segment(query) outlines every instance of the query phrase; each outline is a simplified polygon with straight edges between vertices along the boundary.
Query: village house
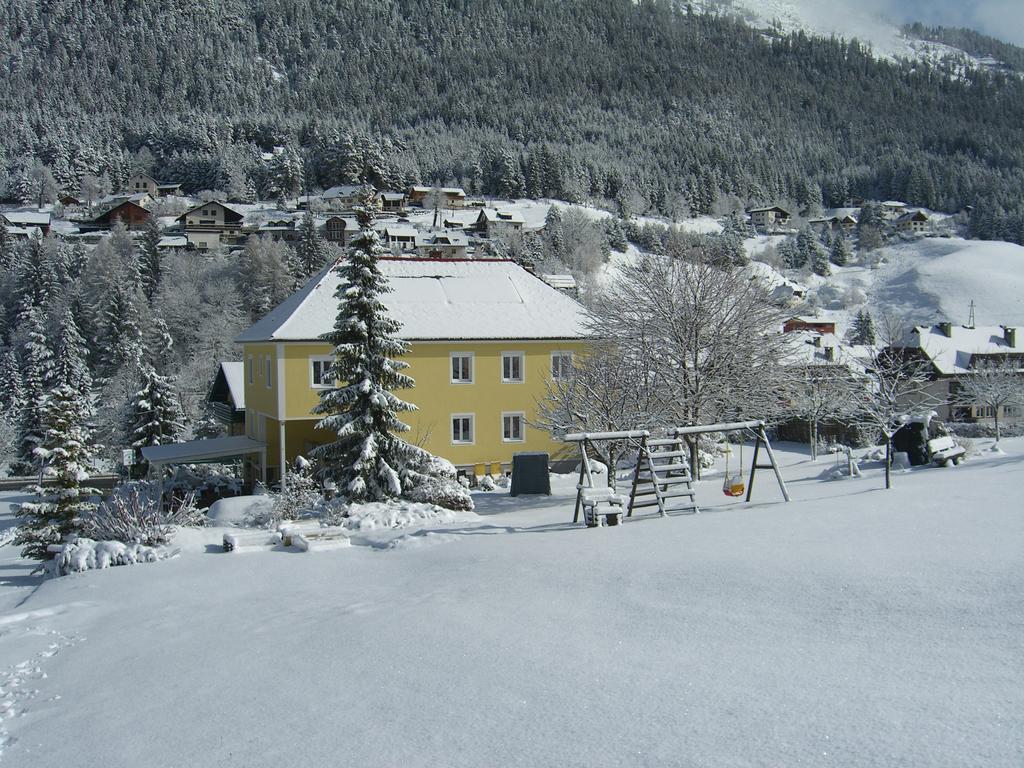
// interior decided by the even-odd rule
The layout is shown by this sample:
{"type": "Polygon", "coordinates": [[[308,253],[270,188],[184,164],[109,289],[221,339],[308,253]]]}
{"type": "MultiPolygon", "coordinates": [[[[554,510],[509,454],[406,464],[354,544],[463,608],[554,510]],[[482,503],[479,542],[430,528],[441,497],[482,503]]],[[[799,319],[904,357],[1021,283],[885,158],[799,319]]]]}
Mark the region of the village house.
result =
{"type": "Polygon", "coordinates": [[[132,176],[129,180],[124,194],[134,194],[145,193],[154,198],[158,197],[177,196],[182,195],[182,184],[174,182],[160,182],[147,174],[142,173],[132,176]]]}
{"type": "Polygon", "coordinates": [[[379,207],[382,213],[389,213],[400,214],[405,211],[406,203],[406,196],[404,192],[389,191],[380,191],[377,195],[379,207]]]}
{"type": "Polygon", "coordinates": [[[325,240],[339,245],[344,247],[352,235],[359,230],[359,223],[353,218],[347,218],[339,216],[330,216],[325,221],[323,227],[323,236],[325,240]]]}
{"type": "Polygon", "coordinates": [[[904,214],[895,220],[895,227],[898,232],[909,234],[920,234],[930,230],[931,219],[928,214],[921,210],[915,210],[904,214]]]}
{"type": "MultiPolygon", "coordinates": [[[[405,438],[467,470],[509,465],[514,452],[542,451],[559,456],[565,447],[536,426],[537,403],[544,398],[548,381],[569,375],[573,357],[584,352],[587,333],[583,307],[509,260],[432,260],[388,258],[379,263],[392,291],[380,296],[390,314],[401,326],[398,336],[411,345],[403,357],[417,386],[395,393],[419,408],[402,416],[412,429],[405,438]]],[[[326,267],[301,289],[236,339],[243,346],[245,426],[253,457],[263,445],[269,467],[253,467],[254,476],[265,474],[271,482],[280,477],[280,469],[335,437],[314,427],[319,419],[312,412],[322,390],[333,385],[325,376],[331,363],[331,347],[319,338],[333,327],[337,311],[338,273],[326,267]]]]}
{"type": "Polygon", "coordinates": [[[212,201],[197,206],[178,217],[177,221],[186,234],[189,243],[198,249],[214,249],[220,246],[221,242],[233,243],[239,239],[244,215],[220,202],[212,201]]]}
{"type": "MultiPolygon", "coordinates": [[[[985,364],[997,364],[1007,361],[1014,363],[1021,374],[1024,386],[1024,330],[1006,326],[987,326],[971,327],[944,322],[935,325],[914,327],[896,348],[922,356],[930,363],[932,381],[927,394],[938,403],[928,405],[945,421],[974,421],[980,418],[989,418],[994,415],[982,405],[958,405],[956,401],[962,381],[985,364]]],[[[1000,413],[1001,420],[1009,422],[1019,419],[1022,415],[1016,408],[1000,413]]]]}
{"type": "Polygon", "coordinates": [[[410,252],[416,250],[418,230],[409,223],[379,223],[376,227],[382,243],[391,250],[398,252],[410,252]]]}
{"type": "Polygon", "coordinates": [[[412,186],[409,191],[407,197],[408,206],[433,207],[432,199],[432,193],[437,192],[440,199],[436,201],[438,207],[447,208],[461,208],[465,206],[466,194],[462,188],[448,187],[440,188],[425,186],[412,186]]]}
{"type": "Polygon", "coordinates": [[[750,208],[747,212],[750,217],[751,224],[758,229],[766,229],[787,226],[790,222],[792,218],[790,213],[786,210],[778,206],[769,206],[771,207],[750,208]]]}
{"type": "Polygon", "coordinates": [[[245,435],[245,402],[244,363],[241,361],[221,362],[207,397],[207,403],[213,418],[224,426],[229,436],[245,435]]]}
{"type": "Polygon", "coordinates": [[[443,231],[416,232],[415,249],[419,256],[430,259],[465,259],[468,254],[468,239],[465,234],[455,231],[443,231]]]}
{"type": "Polygon", "coordinates": [[[795,316],[786,321],[783,326],[783,332],[788,333],[800,331],[812,331],[821,334],[829,334],[834,335],[836,331],[836,326],[835,322],[795,316]]]}
{"type": "Polygon", "coordinates": [[[296,227],[296,222],[292,219],[278,219],[265,222],[259,226],[255,233],[258,236],[266,236],[277,242],[293,243],[301,239],[301,232],[296,227]]]}
{"type": "Polygon", "coordinates": [[[483,207],[480,211],[475,223],[476,230],[484,237],[492,239],[504,234],[522,231],[525,221],[521,213],[517,211],[504,211],[483,207]]]}
{"type": "Polygon", "coordinates": [[[902,202],[889,200],[891,201],[883,201],[880,205],[882,218],[889,221],[894,221],[901,217],[907,210],[907,204],[902,202]]]}
{"type": "Polygon", "coordinates": [[[118,221],[122,222],[127,229],[133,231],[143,229],[152,217],[152,213],[137,202],[129,199],[125,199],[108,207],[90,221],[81,223],[78,227],[80,231],[85,232],[111,229],[118,221]]]}
{"type": "Polygon", "coordinates": [[[0,213],[0,222],[3,226],[27,231],[33,228],[37,229],[42,236],[48,235],[51,224],[51,214],[48,212],[32,210],[13,210],[0,213]]]}
{"type": "Polygon", "coordinates": [[[856,228],[859,218],[859,210],[854,208],[827,209],[821,217],[808,220],[808,224],[820,234],[827,230],[834,232],[842,231],[849,234],[856,228]]]}

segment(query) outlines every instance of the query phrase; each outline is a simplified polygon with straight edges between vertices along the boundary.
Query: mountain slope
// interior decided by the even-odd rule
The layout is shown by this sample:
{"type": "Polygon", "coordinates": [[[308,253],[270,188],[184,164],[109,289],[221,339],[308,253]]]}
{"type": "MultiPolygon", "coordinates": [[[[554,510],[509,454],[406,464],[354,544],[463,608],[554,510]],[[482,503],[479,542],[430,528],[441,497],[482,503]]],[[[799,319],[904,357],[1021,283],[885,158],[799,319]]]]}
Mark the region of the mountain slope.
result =
{"type": "Polygon", "coordinates": [[[149,170],[184,181],[188,188],[223,187],[230,173],[240,171],[261,187],[267,182],[258,151],[291,143],[304,159],[309,185],[346,181],[346,143],[373,138],[356,165],[386,167],[378,176],[396,185],[414,179],[464,182],[495,193],[540,192],[575,199],[638,193],[646,206],[665,211],[682,203],[705,212],[725,193],[747,200],[806,199],[822,188],[829,203],[853,192],[949,209],[989,196],[1012,205],[1024,180],[1024,86],[979,72],[956,82],[924,67],[875,60],[858,45],[796,36],[773,39],[729,19],[677,11],[671,3],[618,0],[389,0],[371,5],[344,0],[328,4],[303,0],[223,0],[84,4],[57,0],[44,9],[29,0],[0,1],[0,104],[0,150],[6,159],[6,194],[11,198],[27,158],[39,158],[69,188],[86,172],[124,178],[134,152],[145,146],[156,158],[149,170]],[[545,145],[551,154],[535,170],[528,164],[545,145]]]}

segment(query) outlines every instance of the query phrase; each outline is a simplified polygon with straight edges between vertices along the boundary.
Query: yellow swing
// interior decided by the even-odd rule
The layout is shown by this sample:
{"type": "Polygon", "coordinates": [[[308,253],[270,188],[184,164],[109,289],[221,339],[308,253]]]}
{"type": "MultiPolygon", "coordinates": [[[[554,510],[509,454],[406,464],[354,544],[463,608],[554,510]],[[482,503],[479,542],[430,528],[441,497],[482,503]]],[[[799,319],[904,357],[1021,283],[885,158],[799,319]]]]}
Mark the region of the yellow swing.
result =
{"type": "Polygon", "coordinates": [[[739,469],[738,474],[732,475],[729,471],[729,458],[732,452],[731,447],[727,446],[725,475],[722,488],[724,495],[732,497],[739,497],[743,495],[745,491],[745,484],[743,470],[743,443],[741,438],[740,446],[739,469]]]}

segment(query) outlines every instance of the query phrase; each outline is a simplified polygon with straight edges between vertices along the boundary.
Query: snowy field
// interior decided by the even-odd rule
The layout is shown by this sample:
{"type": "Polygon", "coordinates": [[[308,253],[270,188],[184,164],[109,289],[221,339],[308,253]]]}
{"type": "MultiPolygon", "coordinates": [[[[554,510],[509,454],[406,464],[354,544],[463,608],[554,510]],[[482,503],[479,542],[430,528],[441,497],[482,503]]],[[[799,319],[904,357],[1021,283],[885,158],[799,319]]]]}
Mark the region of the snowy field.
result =
{"type": "Polygon", "coordinates": [[[1024,521],[1018,492],[1024,479],[1024,438],[951,469],[925,468],[895,475],[895,489],[885,492],[877,465],[855,480],[823,481],[834,459],[811,463],[796,445],[780,451],[794,503],[784,504],[769,475],[760,475],[752,506],[722,497],[719,475],[699,484],[700,515],[630,521],[614,529],[572,527],[572,478],[555,477],[555,496],[513,499],[502,493],[477,495],[479,519],[427,529],[368,533],[346,550],[305,554],[285,549],[225,554],[220,551],[221,528],[181,534],[182,556],[166,562],[105,570],[39,583],[9,545],[0,549],[0,765],[153,766],[1007,766],[1024,766],[1024,521]]]}

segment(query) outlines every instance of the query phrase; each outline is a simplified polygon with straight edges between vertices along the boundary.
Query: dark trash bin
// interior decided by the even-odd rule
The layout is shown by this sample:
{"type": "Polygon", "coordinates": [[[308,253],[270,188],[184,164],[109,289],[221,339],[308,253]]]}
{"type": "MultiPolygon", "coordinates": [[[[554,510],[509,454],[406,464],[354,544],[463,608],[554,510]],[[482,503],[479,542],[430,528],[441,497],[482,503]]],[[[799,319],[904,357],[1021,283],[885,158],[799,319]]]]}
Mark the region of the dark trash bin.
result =
{"type": "Polygon", "coordinates": [[[549,467],[549,454],[541,452],[534,453],[520,452],[513,455],[510,495],[514,497],[523,494],[540,494],[551,495],[549,467]]]}

